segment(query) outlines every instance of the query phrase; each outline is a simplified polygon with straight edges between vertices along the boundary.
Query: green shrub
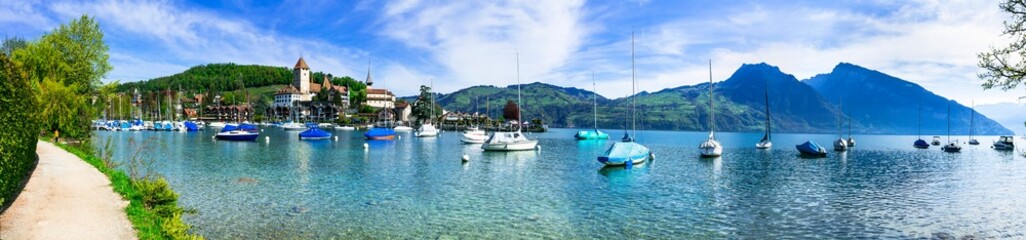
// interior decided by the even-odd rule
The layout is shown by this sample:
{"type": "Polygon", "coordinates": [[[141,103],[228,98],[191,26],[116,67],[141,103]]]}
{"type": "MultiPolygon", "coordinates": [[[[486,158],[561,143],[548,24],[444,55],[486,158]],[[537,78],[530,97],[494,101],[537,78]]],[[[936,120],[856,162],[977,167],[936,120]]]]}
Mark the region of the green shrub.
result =
{"type": "Polygon", "coordinates": [[[6,205],[11,196],[21,191],[23,180],[28,176],[36,161],[37,157],[35,152],[37,139],[35,131],[39,129],[34,113],[37,112],[37,104],[35,103],[34,88],[27,73],[20,64],[10,59],[6,54],[0,53],[0,124],[0,151],[0,207],[6,205]]]}

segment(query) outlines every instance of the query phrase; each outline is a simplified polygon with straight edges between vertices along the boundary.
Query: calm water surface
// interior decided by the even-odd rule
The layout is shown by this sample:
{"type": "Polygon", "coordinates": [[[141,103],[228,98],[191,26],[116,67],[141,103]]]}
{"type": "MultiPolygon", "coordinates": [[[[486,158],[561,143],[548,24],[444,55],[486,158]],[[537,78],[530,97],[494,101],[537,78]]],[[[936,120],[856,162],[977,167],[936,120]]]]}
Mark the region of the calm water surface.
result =
{"type": "MultiPolygon", "coordinates": [[[[836,135],[776,134],[773,151],[754,150],[754,145],[762,133],[722,133],[717,135],[726,147],[721,158],[700,160],[697,147],[707,132],[638,131],[638,141],[652,149],[657,159],[632,169],[604,168],[594,159],[614,141],[576,141],[572,137],[576,129],[558,129],[529,136],[540,140],[541,151],[501,153],[482,152],[479,145],[461,145],[458,132],[444,132],[437,138],[419,139],[406,132],[396,141],[363,141],[362,131],[335,131],[338,141],[298,141],[297,133],[266,127],[258,142],[212,141],[213,130],[190,133],[154,132],[97,132],[95,144],[100,145],[108,138],[115,142],[118,161],[125,161],[135,148],[130,143],[152,138],[158,147],[145,155],[156,160],[153,169],[167,178],[180,195],[180,203],[200,212],[186,217],[197,233],[216,239],[252,238],[275,239],[341,238],[572,238],[859,238],[958,237],[1026,238],[1026,159],[1013,152],[995,152],[988,147],[997,137],[979,137],[982,146],[965,146],[962,153],[948,154],[935,147],[925,151],[911,148],[915,136],[855,136],[859,145],[849,152],[821,158],[800,158],[793,146],[811,138],[827,148],[836,135]],[[459,157],[468,154],[472,162],[463,165],[459,157]]],[[[618,139],[623,131],[605,130],[618,139]]]]}

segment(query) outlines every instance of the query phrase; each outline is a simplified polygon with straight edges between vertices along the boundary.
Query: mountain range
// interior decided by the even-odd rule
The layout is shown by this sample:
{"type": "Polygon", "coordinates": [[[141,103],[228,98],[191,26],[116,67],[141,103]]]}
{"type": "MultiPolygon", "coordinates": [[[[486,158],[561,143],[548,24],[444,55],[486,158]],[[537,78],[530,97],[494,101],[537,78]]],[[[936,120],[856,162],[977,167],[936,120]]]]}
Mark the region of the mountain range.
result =
{"type": "MultiPolygon", "coordinates": [[[[801,81],[776,67],[765,63],[743,65],[727,79],[713,84],[715,103],[715,126],[718,131],[762,131],[765,123],[765,102],[768,97],[774,132],[826,133],[847,132],[849,123],[853,133],[884,134],[918,134],[921,115],[922,126],[921,133],[925,135],[942,135],[947,133],[948,109],[950,105],[951,134],[969,134],[971,117],[974,121],[975,133],[982,135],[1012,134],[1011,130],[975,111],[954,101],[935,94],[914,83],[848,63],[840,63],[830,73],[822,74],[801,81]]],[[[596,98],[598,105],[598,128],[623,128],[626,123],[625,107],[632,101],[637,101],[637,128],[644,129],[684,130],[708,130],[709,98],[709,83],[664,89],[656,92],[643,92],[623,98],[609,99],[583,89],[563,87],[536,82],[522,85],[522,106],[525,119],[542,118],[550,127],[589,128],[593,126],[592,97],[596,98]]],[[[451,111],[486,113],[493,117],[501,117],[501,107],[509,100],[516,100],[516,84],[504,87],[486,86],[474,86],[446,94],[438,94],[438,104],[451,111]]],[[[413,96],[403,98],[413,100],[413,96]]]]}

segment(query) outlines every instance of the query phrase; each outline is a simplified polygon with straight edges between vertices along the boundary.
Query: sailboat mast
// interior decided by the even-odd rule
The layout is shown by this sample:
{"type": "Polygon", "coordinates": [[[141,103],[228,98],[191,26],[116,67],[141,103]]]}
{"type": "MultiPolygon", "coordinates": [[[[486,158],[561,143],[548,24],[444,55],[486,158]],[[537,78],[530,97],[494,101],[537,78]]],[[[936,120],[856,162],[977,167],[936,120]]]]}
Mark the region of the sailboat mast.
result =
{"type": "Polygon", "coordinates": [[[518,128],[518,132],[522,130],[522,110],[520,105],[521,97],[520,75],[519,68],[520,68],[519,63],[519,54],[517,51],[516,56],[517,78],[517,87],[518,91],[517,98],[518,96],[517,106],[518,128]]]}
{"type": "Polygon", "coordinates": [[[972,104],[971,115],[970,134],[970,140],[974,139],[973,138],[974,132],[974,126],[975,108],[975,102],[973,99],[972,104]]]}
{"type": "Polygon", "coordinates": [[[919,101],[918,114],[918,125],[917,136],[920,140],[921,138],[921,116],[922,102],[920,97],[919,101]]]}
{"type": "Polygon", "coordinates": [[[947,109],[947,135],[948,143],[950,143],[950,102],[948,102],[947,109]]]}
{"type": "Polygon", "coordinates": [[[766,115],[766,139],[768,140],[770,139],[771,129],[771,119],[769,106],[768,89],[768,80],[765,87],[765,95],[766,115]]]}
{"type": "Polygon", "coordinates": [[[631,108],[632,113],[631,118],[632,116],[632,121],[631,125],[632,125],[633,134],[636,138],[636,98],[637,100],[636,91],[636,76],[635,53],[635,47],[634,32],[632,31],[631,41],[632,45],[632,92],[632,104],[631,108]]]}
{"type": "Polygon", "coordinates": [[[709,83],[710,81],[709,90],[709,95],[710,111],[709,120],[710,132],[711,132],[710,136],[712,136],[712,133],[715,129],[715,122],[714,118],[715,114],[713,90],[713,85],[711,67],[711,59],[707,62],[709,62],[709,83]]]}
{"type": "Polygon", "coordinates": [[[430,85],[431,91],[429,91],[430,95],[431,98],[429,102],[430,110],[430,118],[432,121],[433,123],[434,117],[434,111],[433,113],[434,107],[434,103],[433,84],[433,78],[431,78],[430,81],[430,85]]]}
{"type": "Polygon", "coordinates": [[[593,126],[597,131],[597,97],[595,80],[594,75],[594,71],[592,72],[593,88],[593,122],[594,126],[593,126]]]}

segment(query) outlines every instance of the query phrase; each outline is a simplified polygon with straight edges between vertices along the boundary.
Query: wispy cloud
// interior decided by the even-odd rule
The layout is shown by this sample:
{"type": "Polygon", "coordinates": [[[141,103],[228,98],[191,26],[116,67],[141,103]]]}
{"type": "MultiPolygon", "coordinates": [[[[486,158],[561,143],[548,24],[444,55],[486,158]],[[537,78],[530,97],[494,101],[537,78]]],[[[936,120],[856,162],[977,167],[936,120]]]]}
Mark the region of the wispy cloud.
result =
{"type": "Polygon", "coordinates": [[[582,1],[545,1],[539,2],[517,1],[500,2],[458,1],[442,4],[413,1],[397,1],[388,3],[382,35],[426,52],[435,63],[442,67],[444,72],[437,73],[446,84],[436,88],[451,91],[467,85],[489,84],[502,85],[515,83],[515,53],[520,52],[520,70],[523,81],[528,82],[551,78],[561,66],[565,65],[569,56],[577,51],[583,38],[588,32],[588,27],[580,25],[582,1]]]}

